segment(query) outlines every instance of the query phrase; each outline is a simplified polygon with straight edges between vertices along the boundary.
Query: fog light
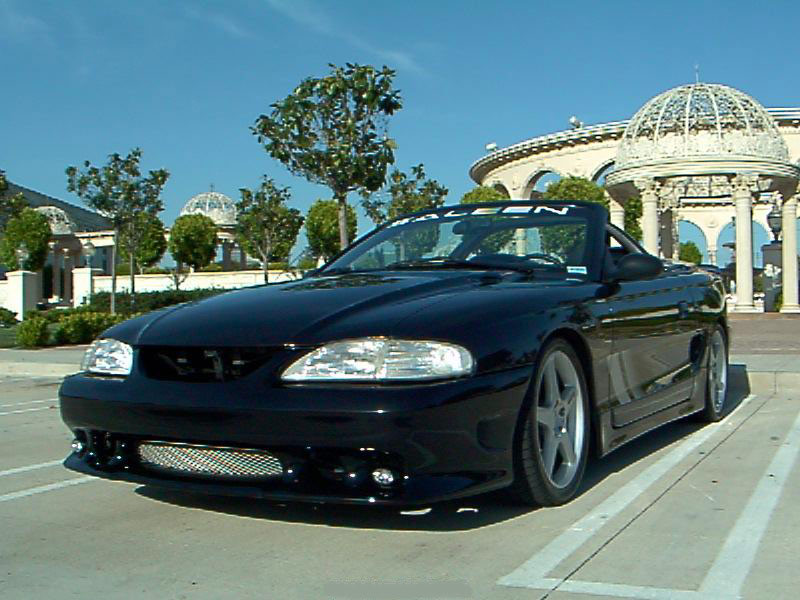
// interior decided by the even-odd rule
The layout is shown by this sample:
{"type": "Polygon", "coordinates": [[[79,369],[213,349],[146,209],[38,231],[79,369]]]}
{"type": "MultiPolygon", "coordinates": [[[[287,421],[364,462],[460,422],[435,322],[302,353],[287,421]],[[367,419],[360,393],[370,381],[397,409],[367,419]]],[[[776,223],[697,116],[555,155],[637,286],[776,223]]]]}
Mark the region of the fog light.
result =
{"type": "Polygon", "coordinates": [[[82,441],[78,439],[74,439],[71,443],[71,448],[75,453],[80,454],[85,450],[85,445],[82,441]]]}
{"type": "Polygon", "coordinates": [[[381,486],[389,486],[393,484],[395,480],[395,476],[393,472],[389,469],[385,468],[376,468],[372,473],[372,477],[375,482],[376,483],[381,486]]]}

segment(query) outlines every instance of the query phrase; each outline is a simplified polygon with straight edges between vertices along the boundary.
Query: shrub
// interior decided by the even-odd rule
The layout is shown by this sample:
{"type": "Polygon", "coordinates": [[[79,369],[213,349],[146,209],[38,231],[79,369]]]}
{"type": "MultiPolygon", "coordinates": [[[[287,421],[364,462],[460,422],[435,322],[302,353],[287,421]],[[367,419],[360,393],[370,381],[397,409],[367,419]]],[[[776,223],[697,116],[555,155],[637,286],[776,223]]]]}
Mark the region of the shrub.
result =
{"type": "MultiPolygon", "coordinates": [[[[135,312],[140,313],[148,312],[180,303],[198,300],[227,291],[223,289],[198,289],[196,290],[171,290],[140,293],[136,294],[135,312]]],[[[101,312],[106,313],[110,312],[110,292],[101,292],[91,295],[86,310],[93,312],[101,312]]],[[[117,306],[119,314],[128,315],[132,313],[129,293],[117,293],[117,306]]]]}
{"type": "Polygon", "coordinates": [[[46,345],[49,340],[48,325],[47,321],[42,318],[30,318],[25,320],[17,327],[16,334],[17,345],[27,348],[32,348],[46,345]]]}
{"type": "Polygon", "coordinates": [[[112,315],[105,313],[98,313],[85,312],[81,313],[74,313],[61,320],[55,330],[54,337],[57,344],[84,344],[90,342],[101,334],[106,329],[124,320],[126,317],[122,315],[112,315]]]}
{"type": "Polygon", "coordinates": [[[0,326],[5,327],[11,327],[17,323],[16,317],[16,313],[13,312],[5,308],[0,308],[0,326]]]}

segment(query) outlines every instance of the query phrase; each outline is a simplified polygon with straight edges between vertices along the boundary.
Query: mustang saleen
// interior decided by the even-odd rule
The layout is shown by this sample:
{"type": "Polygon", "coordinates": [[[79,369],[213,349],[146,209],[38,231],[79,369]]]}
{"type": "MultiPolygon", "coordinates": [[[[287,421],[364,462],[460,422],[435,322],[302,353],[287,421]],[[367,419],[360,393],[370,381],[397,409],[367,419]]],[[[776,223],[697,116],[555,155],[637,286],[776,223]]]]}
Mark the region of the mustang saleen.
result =
{"type": "Polygon", "coordinates": [[[324,267],[301,280],[234,291],[141,316],[108,329],[87,351],[81,372],[64,380],[60,392],[62,417],[75,437],[66,467],[101,477],[200,492],[319,502],[414,504],[505,488],[520,502],[545,505],[565,503],[577,493],[591,448],[600,456],[654,427],[693,413],[712,421],[720,418],[726,399],[728,334],[722,285],[710,274],[679,266],[668,268],[609,222],[602,206],[576,202],[511,201],[503,203],[452,206],[416,213],[378,227],[324,267]]]}

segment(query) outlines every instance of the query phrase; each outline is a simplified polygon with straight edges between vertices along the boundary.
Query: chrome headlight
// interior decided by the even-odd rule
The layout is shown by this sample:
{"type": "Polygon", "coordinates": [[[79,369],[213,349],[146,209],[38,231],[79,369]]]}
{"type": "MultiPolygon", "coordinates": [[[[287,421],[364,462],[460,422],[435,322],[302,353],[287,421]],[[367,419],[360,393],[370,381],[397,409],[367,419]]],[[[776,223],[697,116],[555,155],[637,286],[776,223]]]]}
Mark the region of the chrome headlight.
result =
{"type": "Polygon", "coordinates": [[[310,381],[405,381],[447,379],[472,374],[475,361],[469,351],[458,345],[433,341],[399,340],[380,338],[364,338],[330,343],[299,358],[282,373],[282,380],[291,382],[310,381]]]}
{"type": "Polygon", "coordinates": [[[126,376],[131,373],[133,358],[133,351],[131,346],[117,340],[107,338],[95,340],[86,351],[81,364],[81,370],[91,373],[120,376],[126,376]]]}

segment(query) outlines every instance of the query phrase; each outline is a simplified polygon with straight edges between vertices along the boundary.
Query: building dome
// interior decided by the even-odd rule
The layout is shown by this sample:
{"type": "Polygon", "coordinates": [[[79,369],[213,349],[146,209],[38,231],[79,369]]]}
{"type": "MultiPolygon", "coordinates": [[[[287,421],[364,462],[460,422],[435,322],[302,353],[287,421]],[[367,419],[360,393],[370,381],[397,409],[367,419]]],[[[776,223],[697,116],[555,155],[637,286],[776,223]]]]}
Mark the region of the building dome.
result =
{"type": "Polygon", "coordinates": [[[209,191],[193,196],[184,206],[180,212],[180,216],[195,214],[201,214],[211,218],[218,227],[231,227],[236,224],[237,210],[234,201],[229,197],[225,195],[214,191],[209,191]]]}
{"type": "Polygon", "coordinates": [[[743,92],[720,84],[695,83],[674,88],[651,99],[633,116],[625,130],[617,152],[616,170],[633,167],[686,160],[699,161],[713,161],[752,158],[786,163],[789,159],[788,150],[773,118],[761,104],[743,92]]]}

